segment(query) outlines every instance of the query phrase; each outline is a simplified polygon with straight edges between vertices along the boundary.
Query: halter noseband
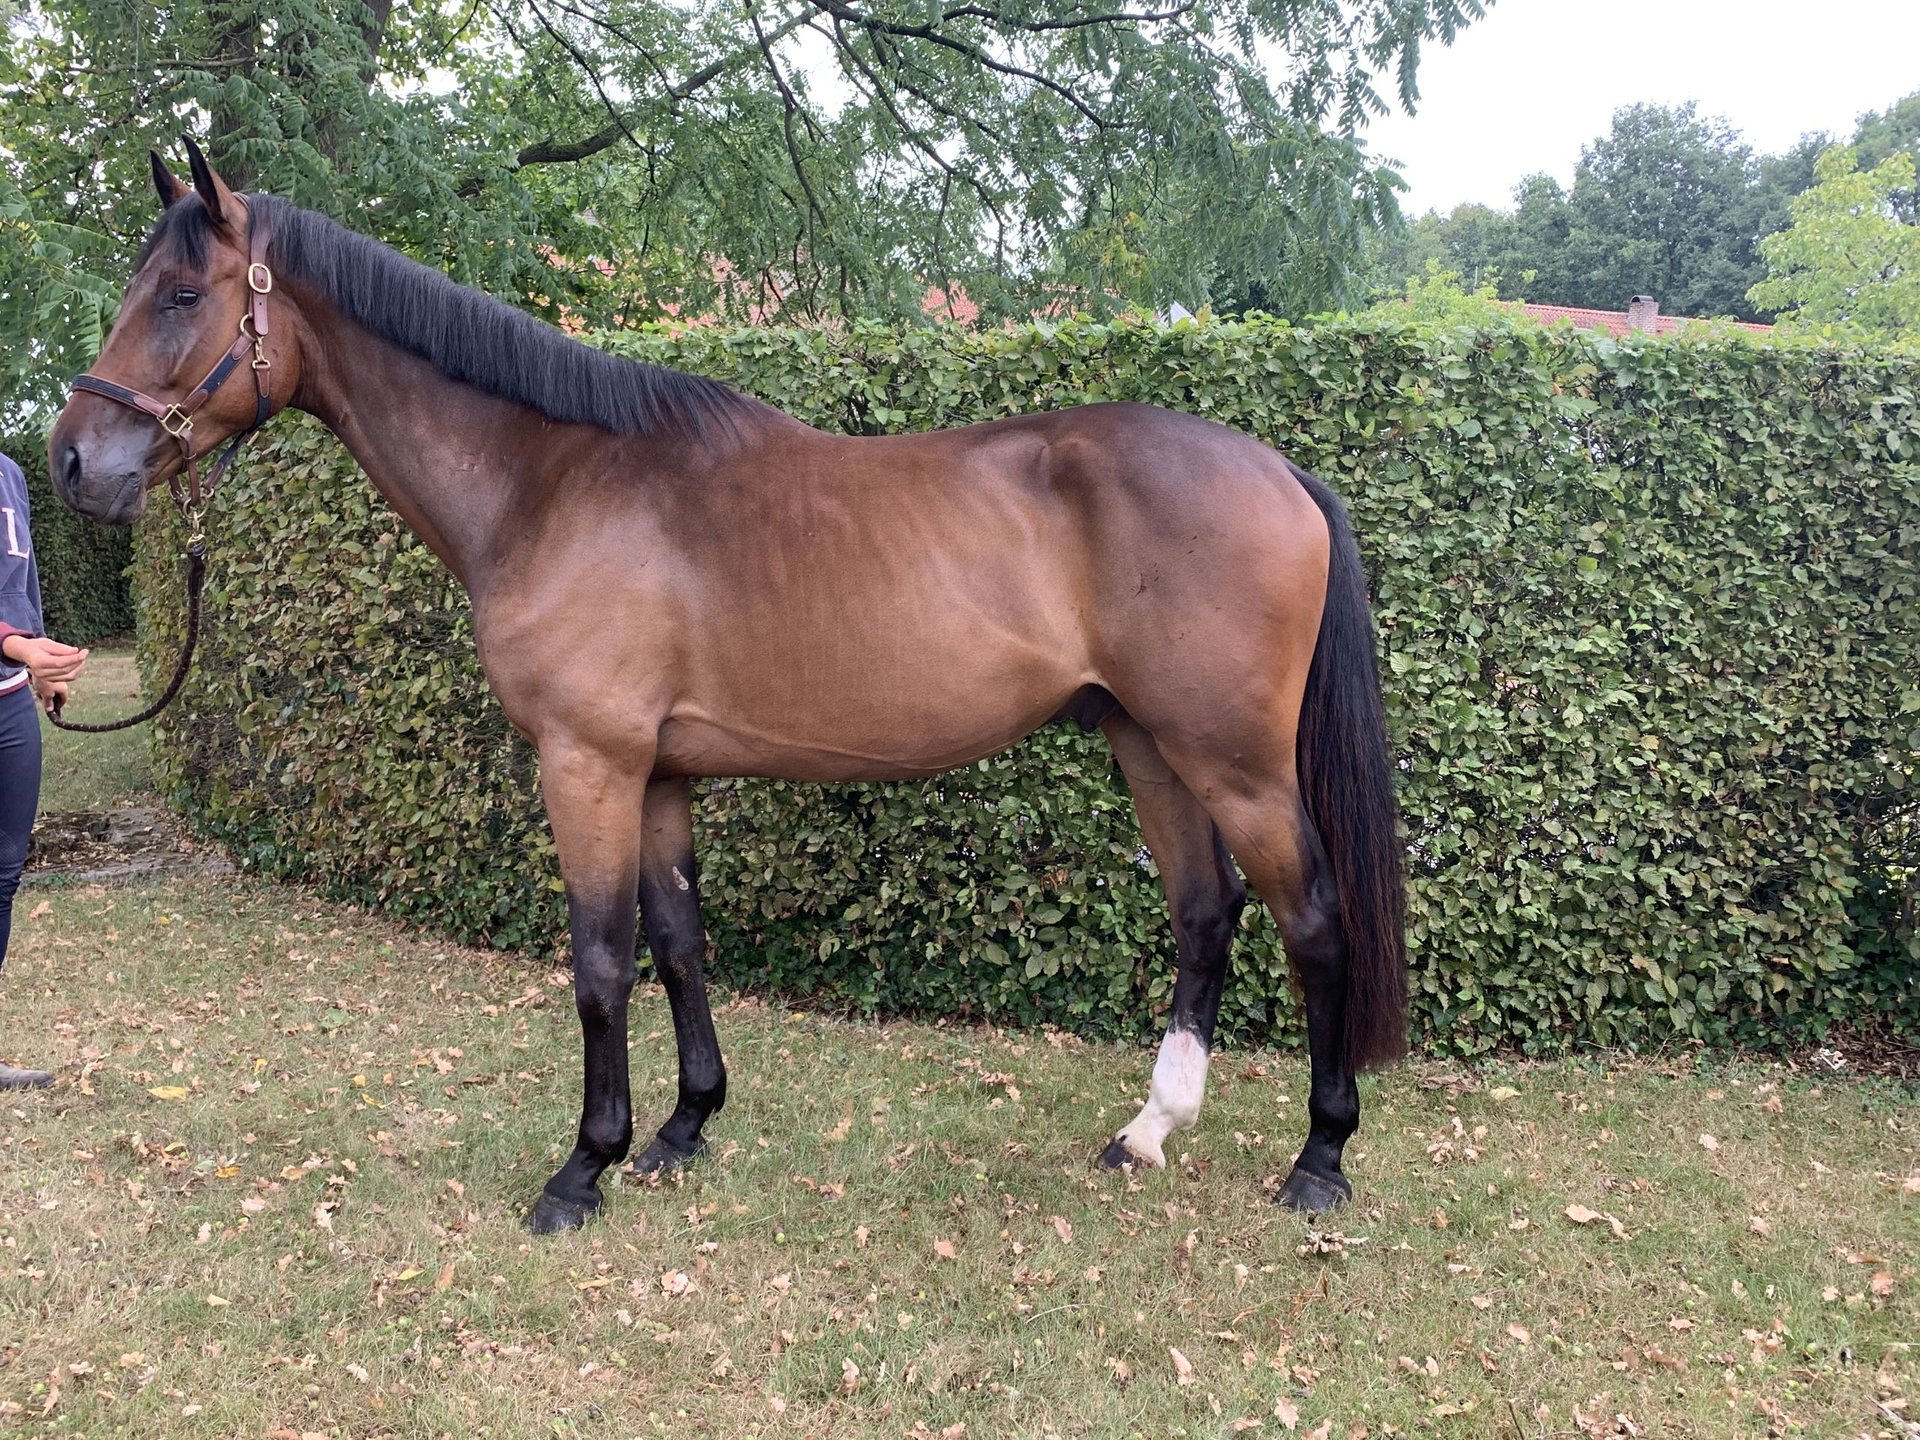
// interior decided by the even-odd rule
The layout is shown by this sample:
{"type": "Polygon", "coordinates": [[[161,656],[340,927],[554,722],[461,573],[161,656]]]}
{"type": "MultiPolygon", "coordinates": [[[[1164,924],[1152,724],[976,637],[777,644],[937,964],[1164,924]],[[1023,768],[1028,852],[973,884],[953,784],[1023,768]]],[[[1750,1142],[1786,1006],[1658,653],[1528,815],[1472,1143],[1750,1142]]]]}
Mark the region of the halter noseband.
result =
{"type": "Polygon", "coordinates": [[[263,350],[269,328],[266,300],[273,288],[273,275],[266,262],[270,228],[264,210],[256,216],[243,198],[237,197],[249,216],[248,310],[241,318],[238,336],[226,354],[181,402],[165,404],[141,392],[91,374],[83,374],[72,380],[70,390],[94,393],[150,415],[180,446],[188,485],[184,491],[178,473],[169,482],[173,497],[188,521],[197,543],[206,503],[241,443],[268,420],[271,406],[265,375],[272,365],[263,350]],[[193,416],[233,373],[250,349],[256,396],[256,412],[252,423],[233,437],[224,452],[214,462],[203,488],[192,440],[193,416]]]}

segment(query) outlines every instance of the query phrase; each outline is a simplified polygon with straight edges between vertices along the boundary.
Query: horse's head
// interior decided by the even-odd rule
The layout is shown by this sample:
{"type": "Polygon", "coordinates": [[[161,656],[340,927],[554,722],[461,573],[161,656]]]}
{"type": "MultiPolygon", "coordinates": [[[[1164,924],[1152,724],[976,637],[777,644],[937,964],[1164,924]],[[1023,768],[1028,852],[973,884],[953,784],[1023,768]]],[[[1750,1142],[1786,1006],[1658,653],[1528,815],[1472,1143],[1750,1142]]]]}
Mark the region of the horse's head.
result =
{"type": "Polygon", "coordinates": [[[249,206],[215,174],[196,145],[187,140],[193,185],[182,184],[155,153],[151,167],[164,215],[143,250],[104,348],[88,376],[81,378],[54,427],[49,444],[49,472],[56,494],[73,509],[105,523],[126,523],[142,512],[146,491],[177,476],[188,464],[284,405],[299,382],[288,302],[271,291],[271,273],[264,264],[264,228],[255,237],[249,206]]]}

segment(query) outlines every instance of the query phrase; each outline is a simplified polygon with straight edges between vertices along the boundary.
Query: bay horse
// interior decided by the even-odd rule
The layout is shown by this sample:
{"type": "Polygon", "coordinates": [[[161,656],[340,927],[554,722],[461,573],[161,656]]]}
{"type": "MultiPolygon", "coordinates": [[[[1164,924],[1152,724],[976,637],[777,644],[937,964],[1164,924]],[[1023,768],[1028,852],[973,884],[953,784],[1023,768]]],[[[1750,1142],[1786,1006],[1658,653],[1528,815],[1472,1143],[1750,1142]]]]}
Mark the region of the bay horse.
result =
{"type": "Polygon", "coordinates": [[[584,1098],[576,1145],[528,1214],[536,1234],[576,1228],[601,1208],[600,1176],[627,1156],[633,1131],[626,1044],[638,916],[670,1003],[680,1063],[677,1105],[631,1168],[649,1174],[692,1160],[727,1090],[703,975],[705,952],[689,788],[695,777],[756,776],[801,781],[887,781],[929,776],[995,753],[1050,721],[1071,720],[1108,736],[1169,902],[1178,974],[1145,1105],[1107,1144],[1102,1163],[1163,1165],[1165,1140],[1197,1121],[1245,875],[1275,916],[1303,992],[1311,1067],[1308,1136],[1278,1200],[1313,1212],[1352,1198],[1341,1155],[1360,1118],[1355,1072],[1403,1053],[1406,1004],[1402,852],[1365,578],[1343,505],[1325,485],[1260,442],[1216,423],[1140,404],[1098,404],[924,434],[856,439],[822,432],[714,381],[609,356],[319,215],[265,194],[233,194],[189,140],[190,186],[152,157],[162,216],[144,248],[94,372],[79,380],[49,439],[52,484],[69,507],[108,523],[131,522],[154,486],[289,404],[327,423],[387,500],[468,590],[480,663],[504,713],[539,753],[540,781],[563,875],[584,1054],[584,1098]]]}

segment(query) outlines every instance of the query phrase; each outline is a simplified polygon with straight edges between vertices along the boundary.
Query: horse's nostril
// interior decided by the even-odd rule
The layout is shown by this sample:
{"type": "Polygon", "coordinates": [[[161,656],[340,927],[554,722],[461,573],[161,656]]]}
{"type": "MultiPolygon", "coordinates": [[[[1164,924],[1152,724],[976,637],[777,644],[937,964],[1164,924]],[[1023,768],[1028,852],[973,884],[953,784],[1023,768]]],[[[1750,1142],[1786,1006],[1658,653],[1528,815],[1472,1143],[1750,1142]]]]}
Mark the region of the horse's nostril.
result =
{"type": "Polygon", "coordinates": [[[75,494],[81,477],[81,459],[76,446],[70,445],[66,448],[62,469],[63,480],[69,495],[75,494]]]}

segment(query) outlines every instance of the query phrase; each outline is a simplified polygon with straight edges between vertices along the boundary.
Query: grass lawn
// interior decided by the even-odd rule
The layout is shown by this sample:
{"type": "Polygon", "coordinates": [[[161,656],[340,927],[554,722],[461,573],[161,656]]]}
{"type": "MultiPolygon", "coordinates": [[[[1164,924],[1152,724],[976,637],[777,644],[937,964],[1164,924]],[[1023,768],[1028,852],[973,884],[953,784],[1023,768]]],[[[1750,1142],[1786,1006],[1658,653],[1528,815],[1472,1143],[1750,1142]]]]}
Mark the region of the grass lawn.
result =
{"type": "MultiPolygon", "coordinates": [[[[118,888],[35,886],[0,995],[0,1045],[62,1067],[62,1085],[0,1107],[0,1434],[97,1436],[1212,1435],[1559,1435],[1899,1435],[1920,1364],[1920,1114],[1892,1082],[1820,1080],[1761,1063],[1607,1061],[1405,1068],[1366,1087],[1367,1120],[1350,1153],[1361,1202],[1324,1228],[1272,1208],[1261,1189],[1286,1169],[1303,1121],[1303,1061],[1264,1052],[1221,1057],[1205,1116],[1165,1173],[1097,1173],[1089,1159],[1138,1101],[1150,1054],[1053,1036],[902,1024],[857,1025],[738,998],[719,1017],[735,1080],[709,1159],[679,1183],[613,1189],[605,1219],[579,1234],[536,1244],[518,1225],[576,1122],[578,1043],[563,974],[413,936],[360,913],[252,882],[179,880],[118,888]]],[[[675,1075],[665,1000],[651,988],[638,1001],[633,1055],[639,1106],[658,1123],[675,1075]]]]}
{"type": "MultiPolygon", "coordinates": [[[[60,1068],[53,1091],[0,1098],[0,1436],[419,1437],[1225,1437],[1914,1436],[1920,1412],[1920,1112],[1911,1086],[1700,1057],[1410,1066],[1363,1084],[1366,1123],[1348,1151],[1359,1204],[1317,1224],[1268,1203],[1304,1132],[1305,1057],[1261,1052],[1219,1056],[1200,1128],[1169,1143],[1170,1169],[1115,1176],[1089,1162],[1144,1094],[1150,1051],[978,1028],[851,1023],[738,997],[718,1009],[733,1082],[707,1161],[668,1184],[610,1187],[604,1218],[580,1233],[536,1243],[519,1224],[577,1123],[579,1040],[564,972],[411,934],[363,913],[249,880],[170,877],[107,887],[43,880],[20,893],[13,957],[0,984],[0,1052],[60,1068]]],[[[97,807],[141,791],[145,741],[51,740],[49,808],[97,807]]],[[[642,987],[634,1012],[635,1103],[647,1128],[665,1118],[675,1081],[670,1019],[658,987],[642,987]]],[[[96,707],[124,714],[126,678],[96,659],[96,707]]]]}

